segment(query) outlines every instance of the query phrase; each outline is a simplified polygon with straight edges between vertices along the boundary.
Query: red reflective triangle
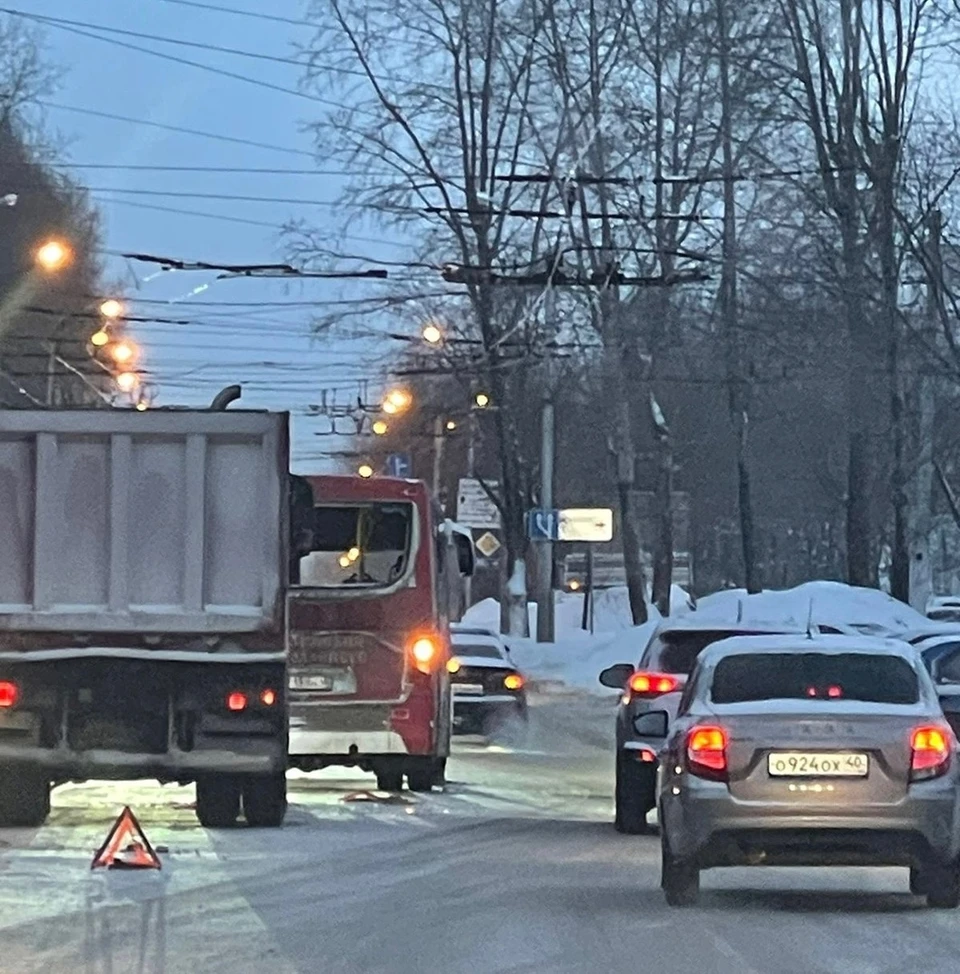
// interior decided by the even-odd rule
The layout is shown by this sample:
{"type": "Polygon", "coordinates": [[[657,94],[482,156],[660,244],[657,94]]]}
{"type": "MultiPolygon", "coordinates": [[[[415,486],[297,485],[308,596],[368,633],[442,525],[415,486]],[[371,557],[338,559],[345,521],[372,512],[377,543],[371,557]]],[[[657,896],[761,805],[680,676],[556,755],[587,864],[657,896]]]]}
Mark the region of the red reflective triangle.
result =
{"type": "Polygon", "coordinates": [[[94,856],[91,868],[162,869],[161,862],[130,807],[126,806],[116,820],[103,844],[94,856]]]}

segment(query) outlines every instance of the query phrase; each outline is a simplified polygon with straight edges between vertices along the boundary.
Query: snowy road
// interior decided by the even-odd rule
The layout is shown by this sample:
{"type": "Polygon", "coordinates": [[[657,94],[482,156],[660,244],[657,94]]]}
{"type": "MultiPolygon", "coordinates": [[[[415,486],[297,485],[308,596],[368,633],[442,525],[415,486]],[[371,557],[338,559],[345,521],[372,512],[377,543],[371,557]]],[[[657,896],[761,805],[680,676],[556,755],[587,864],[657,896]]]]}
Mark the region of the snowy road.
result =
{"type": "Polygon", "coordinates": [[[929,911],[908,894],[905,870],[735,870],[706,873],[701,907],[687,911],[668,910],[658,889],[658,840],[618,836],[611,827],[611,704],[554,698],[532,707],[533,734],[523,749],[458,743],[446,793],[379,801],[360,800],[373,779],[335,770],[290,781],[293,806],[284,830],[205,831],[196,825],[190,805],[193,789],[97,784],[58,788],[49,824],[40,830],[0,830],[0,974],[157,974],[409,972],[447,974],[625,971],[682,974],[947,974],[960,965],[960,912],[929,911]],[[133,805],[153,843],[168,846],[162,873],[90,873],[90,858],[125,800],[133,805]]]}

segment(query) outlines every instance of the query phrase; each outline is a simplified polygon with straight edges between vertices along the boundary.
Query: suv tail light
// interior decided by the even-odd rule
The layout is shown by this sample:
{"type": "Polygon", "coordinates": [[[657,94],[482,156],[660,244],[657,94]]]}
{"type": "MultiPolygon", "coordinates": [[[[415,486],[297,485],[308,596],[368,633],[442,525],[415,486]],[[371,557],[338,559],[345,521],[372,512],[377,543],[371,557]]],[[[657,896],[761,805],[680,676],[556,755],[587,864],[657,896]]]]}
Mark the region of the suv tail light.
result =
{"type": "Polygon", "coordinates": [[[664,694],[673,692],[681,686],[681,680],[674,675],[651,672],[637,672],[632,675],[628,683],[628,688],[632,697],[638,697],[651,699],[664,694]]]}
{"type": "Polygon", "coordinates": [[[911,772],[910,777],[912,781],[931,779],[943,775],[949,767],[952,747],[952,733],[948,728],[936,725],[918,727],[913,731],[911,741],[911,772]]]}
{"type": "Polygon", "coordinates": [[[19,686],[14,681],[2,680],[0,683],[0,709],[8,709],[14,707],[19,700],[20,696],[19,686]]]}
{"type": "Polygon", "coordinates": [[[721,727],[713,725],[699,725],[690,729],[687,736],[687,767],[689,772],[700,777],[724,781],[727,775],[727,760],[726,751],[728,740],[727,732],[721,727]]]}

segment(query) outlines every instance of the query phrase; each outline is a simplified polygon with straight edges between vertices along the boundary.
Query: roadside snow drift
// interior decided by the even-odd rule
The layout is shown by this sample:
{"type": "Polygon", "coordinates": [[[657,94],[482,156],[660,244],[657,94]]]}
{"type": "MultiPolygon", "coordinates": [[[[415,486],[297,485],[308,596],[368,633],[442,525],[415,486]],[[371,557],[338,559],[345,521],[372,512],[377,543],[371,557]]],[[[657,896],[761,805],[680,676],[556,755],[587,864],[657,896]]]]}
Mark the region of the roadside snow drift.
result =
{"type": "MultiPolygon", "coordinates": [[[[609,665],[624,662],[636,664],[660,617],[655,607],[649,607],[650,621],[642,626],[633,626],[625,586],[597,592],[594,616],[594,635],[580,629],[584,596],[578,593],[557,593],[555,644],[538,644],[535,639],[510,636],[505,638],[515,662],[541,690],[577,690],[603,694],[616,693],[599,685],[598,674],[609,665]]],[[[863,631],[879,634],[926,628],[931,621],[910,607],[878,590],[854,587],[839,582],[813,581],[791,589],[750,595],[741,589],[721,591],[702,598],[692,609],[688,595],[677,586],[673,586],[671,611],[673,616],[695,612],[700,617],[728,622],[737,620],[805,626],[812,613],[812,622],[827,625],[863,627],[863,631]]],[[[498,631],[501,607],[495,599],[488,599],[471,607],[463,621],[498,631]]],[[[529,604],[530,632],[536,632],[536,604],[529,604]]]]}

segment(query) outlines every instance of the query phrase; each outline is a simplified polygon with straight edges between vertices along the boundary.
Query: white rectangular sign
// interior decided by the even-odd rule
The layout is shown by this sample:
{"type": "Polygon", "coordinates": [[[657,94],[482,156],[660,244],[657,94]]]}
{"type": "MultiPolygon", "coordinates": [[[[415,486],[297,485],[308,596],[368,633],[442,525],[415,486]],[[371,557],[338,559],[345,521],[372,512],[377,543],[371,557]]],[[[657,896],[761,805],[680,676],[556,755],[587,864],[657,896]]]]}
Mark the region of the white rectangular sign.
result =
{"type": "Polygon", "coordinates": [[[587,542],[600,543],[612,541],[613,536],[613,513],[611,509],[561,509],[559,513],[557,535],[559,542],[587,542]]]}
{"type": "MultiPolygon", "coordinates": [[[[467,527],[477,529],[499,529],[501,525],[500,512],[478,480],[470,478],[460,478],[458,487],[457,508],[457,521],[467,527]]],[[[494,481],[486,482],[491,490],[497,490],[498,484],[494,481]]]]}

